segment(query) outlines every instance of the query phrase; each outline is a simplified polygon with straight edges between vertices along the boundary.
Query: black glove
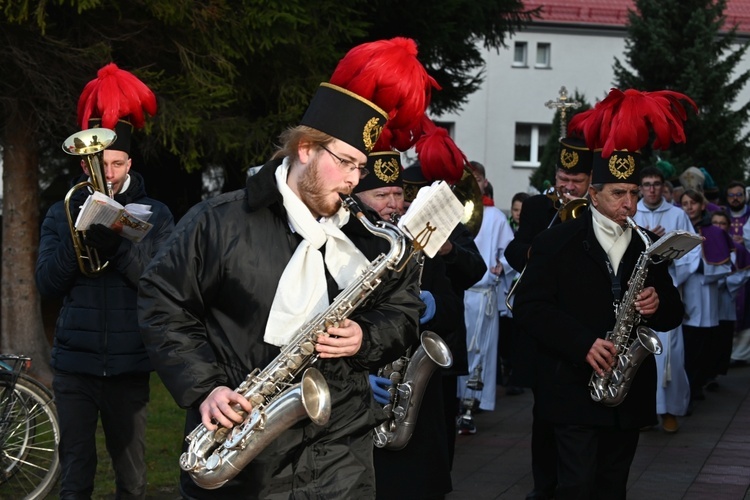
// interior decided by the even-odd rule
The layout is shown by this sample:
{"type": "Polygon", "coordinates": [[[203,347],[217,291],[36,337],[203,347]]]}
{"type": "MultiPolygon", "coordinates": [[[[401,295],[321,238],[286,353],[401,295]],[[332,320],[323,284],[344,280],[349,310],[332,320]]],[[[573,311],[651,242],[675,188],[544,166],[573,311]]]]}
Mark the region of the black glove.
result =
{"type": "Polygon", "coordinates": [[[108,258],[115,254],[121,242],[121,238],[119,234],[108,227],[101,224],[94,224],[89,227],[85,234],[84,243],[88,246],[97,250],[101,258],[108,258]]]}

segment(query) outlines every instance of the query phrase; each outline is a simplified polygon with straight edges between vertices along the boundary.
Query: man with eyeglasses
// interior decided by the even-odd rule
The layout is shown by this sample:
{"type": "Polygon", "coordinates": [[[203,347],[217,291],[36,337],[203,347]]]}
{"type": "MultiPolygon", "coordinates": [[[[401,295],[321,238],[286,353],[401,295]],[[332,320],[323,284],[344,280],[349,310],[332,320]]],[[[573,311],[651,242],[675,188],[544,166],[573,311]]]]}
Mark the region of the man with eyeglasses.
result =
{"type": "MultiPolygon", "coordinates": [[[[655,357],[657,366],[656,403],[657,413],[661,419],[662,430],[669,433],[677,432],[679,425],[677,417],[687,415],[690,401],[690,388],[684,366],[684,351],[682,325],[667,332],[656,332],[662,342],[663,354],[655,357]]],[[[640,192],[642,197],[637,206],[637,211],[633,218],[638,225],[653,232],[660,237],[671,230],[684,230],[690,232],[695,232],[692,224],[686,212],[668,202],[663,195],[665,180],[662,171],[656,167],[646,167],[640,173],[640,192]]],[[[671,263],[670,270],[675,286],[680,287],[689,274],[690,264],[700,257],[700,246],[682,258],[671,263]]]]}
{"type": "MultiPolygon", "coordinates": [[[[361,222],[342,207],[341,195],[349,195],[367,174],[366,162],[384,127],[410,126],[423,118],[433,82],[417,59],[415,41],[398,38],[363,44],[351,50],[339,64],[330,81],[320,85],[299,125],[282,132],[277,154],[246,182],[246,188],[204,201],[183,217],[169,242],[162,247],[139,282],[139,318],[146,345],[157,371],[179,405],[187,410],[186,433],[202,424],[208,431],[236,426],[244,421],[239,409],[249,413],[254,406],[234,389],[255,369],[263,370],[317,314],[324,312],[338,295],[372,266],[371,261],[391,248],[386,240],[363,230],[361,222]],[[403,74],[422,75],[421,81],[403,80],[403,74]],[[356,94],[354,89],[373,89],[371,95],[356,94]],[[385,99],[379,89],[390,89],[385,99]],[[383,80],[397,78],[399,85],[383,80]],[[405,91],[394,95],[394,87],[405,91]]],[[[417,266],[412,263],[403,272],[385,271],[379,285],[353,313],[315,338],[316,367],[325,378],[330,394],[330,419],[323,426],[305,420],[282,431],[252,462],[218,490],[201,489],[184,470],[181,475],[181,494],[186,498],[375,498],[372,429],[387,417],[373,399],[367,373],[400,357],[417,340],[420,312],[425,308],[419,297],[417,266]]]]}

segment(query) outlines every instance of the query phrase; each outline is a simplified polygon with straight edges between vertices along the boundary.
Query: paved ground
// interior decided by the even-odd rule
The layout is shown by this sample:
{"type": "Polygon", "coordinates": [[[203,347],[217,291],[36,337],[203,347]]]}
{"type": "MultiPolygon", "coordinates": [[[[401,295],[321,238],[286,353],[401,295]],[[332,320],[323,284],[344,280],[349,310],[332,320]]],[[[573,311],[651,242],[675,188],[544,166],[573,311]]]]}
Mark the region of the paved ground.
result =
{"type": "MultiPolygon", "coordinates": [[[[683,500],[750,500],[750,366],[731,369],[729,374],[719,379],[719,392],[706,393],[706,400],[698,403],[692,416],[680,418],[681,427],[678,433],[668,434],[658,429],[642,433],[630,476],[628,494],[631,499],[683,500]]],[[[519,396],[506,396],[498,387],[498,400],[495,412],[484,412],[475,416],[478,433],[470,436],[457,436],[456,453],[452,477],[454,491],[446,497],[450,500],[523,499],[533,485],[530,470],[530,441],[532,397],[529,391],[519,396]]]]}

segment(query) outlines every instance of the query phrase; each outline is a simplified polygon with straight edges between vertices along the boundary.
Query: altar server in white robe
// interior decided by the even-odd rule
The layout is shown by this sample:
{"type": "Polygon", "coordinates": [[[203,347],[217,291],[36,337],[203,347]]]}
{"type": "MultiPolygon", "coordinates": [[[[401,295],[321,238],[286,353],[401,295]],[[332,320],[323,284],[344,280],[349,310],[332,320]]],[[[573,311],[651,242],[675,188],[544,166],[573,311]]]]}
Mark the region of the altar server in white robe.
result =
{"type": "MultiPolygon", "coordinates": [[[[655,357],[657,365],[657,391],[656,396],[657,412],[660,416],[663,428],[667,432],[676,432],[679,427],[676,417],[686,415],[690,399],[690,388],[684,365],[684,350],[682,325],[668,332],[655,332],[661,341],[663,348],[662,354],[655,357]]],[[[667,202],[663,195],[665,181],[662,171],[654,166],[642,169],[640,186],[642,197],[638,204],[634,219],[637,224],[655,233],[660,237],[673,230],[682,230],[695,233],[693,226],[685,211],[667,202]]],[[[696,247],[690,253],[670,264],[670,273],[676,286],[682,292],[682,285],[687,278],[691,262],[697,262],[700,258],[700,247],[696,247]],[[682,271],[677,271],[678,265],[682,271]]]]}
{"type": "Polygon", "coordinates": [[[500,280],[506,269],[511,270],[504,256],[505,249],[514,236],[505,216],[486,196],[481,227],[475,239],[475,243],[481,254],[488,269],[480,281],[466,291],[464,298],[469,370],[469,376],[458,377],[458,398],[476,397],[479,401],[479,409],[491,411],[495,409],[498,330],[499,319],[497,294],[500,290],[500,280]],[[481,378],[483,385],[482,391],[471,391],[467,395],[467,381],[476,371],[481,366],[481,378]]]}
{"type": "Polygon", "coordinates": [[[691,265],[676,267],[688,276],[683,285],[683,296],[686,318],[683,322],[683,337],[685,349],[685,368],[690,384],[692,401],[698,401],[705,399],[703,385],[707,382],[714,360],[705,354],[719,341],[719,281],[731,273],[730,247],[725,234],[721,229],[712,225],[710,215],[705,211],[706,203],[702,194],[694,190],[687,190],[681,197],[681,203],[696,230],[704,239],[701,245],[701,258],[690,262],[691,265]]]}

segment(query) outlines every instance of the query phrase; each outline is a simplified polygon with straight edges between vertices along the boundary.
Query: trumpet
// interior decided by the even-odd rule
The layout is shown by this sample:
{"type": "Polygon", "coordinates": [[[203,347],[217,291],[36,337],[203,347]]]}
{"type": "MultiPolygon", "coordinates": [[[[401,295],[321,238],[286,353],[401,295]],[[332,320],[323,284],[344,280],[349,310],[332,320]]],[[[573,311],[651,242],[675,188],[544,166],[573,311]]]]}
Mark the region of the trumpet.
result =
{"type": "Polygon", "coordinates": [[[84,275],[90,277],[97,277],[107,266],[109,262],[102,262],[96,249],[88,247],[83,240],[85,232],[76,230],[70,206],[71,201],[76,191],[83,189],[95,190],[112,197],[112,183],[107,183],[103,165],[103,150],[115,142],[117,136],[114,131],[104,128],[92,128],[75,133],[67,138],[61,148],[68,154],[81,157],[86,162],[91,180],[78,183],[69,190],[64,199],[64,204],[74,247],[79,268],[84,275]]]}
{"type": "Polygon", "coordinates": [[[583,213],[588,206],[589,201],[585,198],[577,198],[567,201],[566,194],[556,187],[549,187],[544,193],[548,198],[552,200],[557,211],[557,213],[550,223],[548,227],[551,227],[557,217],[563,222],[577,218],[583,213]]]}

